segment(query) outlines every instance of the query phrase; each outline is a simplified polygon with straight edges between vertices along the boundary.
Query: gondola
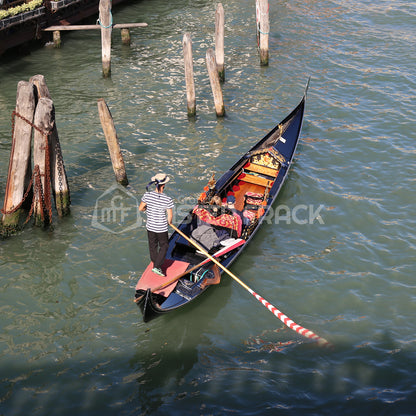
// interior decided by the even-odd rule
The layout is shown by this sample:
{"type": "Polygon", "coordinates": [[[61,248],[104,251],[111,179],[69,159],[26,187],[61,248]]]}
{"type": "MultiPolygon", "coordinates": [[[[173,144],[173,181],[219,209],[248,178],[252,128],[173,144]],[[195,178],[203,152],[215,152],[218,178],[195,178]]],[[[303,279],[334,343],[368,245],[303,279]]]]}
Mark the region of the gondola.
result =
{"type": "Polygon", "coordinates": [[[228,267],[234,262],[251,240],[262,224],[273,204],[288,174],[299,139],[304,115],[307,85],[303,98],[293,111],[247,152],[226,172],[216,182],[213,176],[195,206],[177,227],[188,239],[176,231],[172,233],[164,267],[166,277],[161,277],[151,272],[154,264],[150,263],[136,284],[135,301],[142,311],[144,321],[147,322],[159,316],[183,307],[197,298],[209,288],[211,282],[218,283],[219,273],[222,273],[205,254],[188,241],[192,238],[222,265],[228,267]],[[235,200],[234,208],[239,212],[230,211],[226,204],[228,196],[233,196],[235,200]],[[210,202],[213,196],[220,196],[221,204],[215,204],[215,213],[210,202]],[[218,236],[219,243],[214,239],[218,236]]]}

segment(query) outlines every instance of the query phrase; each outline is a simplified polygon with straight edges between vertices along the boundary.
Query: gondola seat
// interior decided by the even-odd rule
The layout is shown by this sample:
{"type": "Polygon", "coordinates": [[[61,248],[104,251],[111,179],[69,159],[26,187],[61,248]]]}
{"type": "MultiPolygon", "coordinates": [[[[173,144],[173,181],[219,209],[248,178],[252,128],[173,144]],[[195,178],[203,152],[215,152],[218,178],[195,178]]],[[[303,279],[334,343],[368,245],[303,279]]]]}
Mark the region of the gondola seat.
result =
{"type": "Polygon", "coordinates": [[[262,216],[264,212],[263,204],[265,204],[264,200],[264,196],[262,193],[250,192],[246,192],[244,196],[244,204],[243,215],[251,221],[262,216]]]}
{"type": "Polygon", "coordinates": [[[266,188],[270,188],[273,184],[274,180],[272,180],[261,175],[256,173],[255,173],[244,172],[239,175],[238,179],[244,182],[262,186],[266,188]]]}
{"type": "Polygon", "coordinates": [[[199,206],[196,206],[193,211],[193,212],[199,219],[205,223],[209,224],[217,229],[225,229],[230,233],[230,237],[240,237],[242,228],[242,221],[239,215],[227,214],[222,214],[216,217],[210,213],[207,209],[199,206]]]}

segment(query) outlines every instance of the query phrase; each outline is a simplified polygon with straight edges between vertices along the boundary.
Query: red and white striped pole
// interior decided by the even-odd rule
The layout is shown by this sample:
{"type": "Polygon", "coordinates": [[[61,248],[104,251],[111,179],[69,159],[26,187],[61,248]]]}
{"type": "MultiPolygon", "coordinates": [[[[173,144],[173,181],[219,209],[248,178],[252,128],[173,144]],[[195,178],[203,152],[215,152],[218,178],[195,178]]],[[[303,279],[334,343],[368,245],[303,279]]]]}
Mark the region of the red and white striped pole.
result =
{"type": "Polygon", "coordinates": [[[299,334],[315,341],[321,346],[326,347],[333,347],[328,341],[309,330],[297,324],[285,315],[270,303],[255,292],[235,275],[212,256],[195,241],[191,239],[175,226],[170,224],[173,229],[193,245],[231,277],[242,286],[250,293],[287,326],[299,334]]]}
{"type": "Polygon", "coordinates": [[[327,347],[333,347],[328,341],[309,330],[297,324],[279,310],[265,299],[259,295],[251,289],[247,287],[246,289],[259,301],[271,312],[284,323],[288,327],[301,335],[302,335],[317,342],[320,346],[327,347]]]}

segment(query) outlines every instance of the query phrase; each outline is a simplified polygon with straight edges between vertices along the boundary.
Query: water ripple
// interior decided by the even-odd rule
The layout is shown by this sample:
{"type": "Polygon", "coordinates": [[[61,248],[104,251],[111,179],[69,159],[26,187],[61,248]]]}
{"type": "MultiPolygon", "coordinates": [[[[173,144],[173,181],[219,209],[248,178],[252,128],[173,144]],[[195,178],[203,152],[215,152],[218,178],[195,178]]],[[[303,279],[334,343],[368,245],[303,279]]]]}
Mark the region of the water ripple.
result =
{"type": "Polygon", "coordinates": [[[0,399],[5,413],[66,414],[145,414],[224,414],[327,413],[406,414],[413,412],[415,363],[414,292],[415,222],[414,218],[415,152],[414,144],[416,128],[414,34],[415,7],[409,2],[384,0],[373,4],[360,0],[297,1],[270,3],[270,66],[259,67],[253,2],[226,0],[225,119],[216,118],[205,62],[206,49],[213,46],[215,3],[204,1],[132,2],[113,10],[116,21],[147,21],[149,27],[132,31],[132,47],[123,47],[116,30],[113,34],[112,78],[102,79],[98,32],[66,34],[62,49],[40,49],[13,62],[1,62],[0,119],[0,192],[4,193],[10,148],[11,120],[17,82],[38,73],[44,74],[54,99],[58,127],[72,193],[72,216],[55,222],[53,232],[28,227],[13,238],[0,242],[1,306],[0,358],[2,367],[0,399]],[[288,328],[226,275],[218,287],[212,287],[200,301],[174,316],[144,324],[132,299],[136,280],[148,263],[147,236],[143,228],[115,235],[92,226],[95,202],[115,181],[97,110],[97,100],[104,97],[113,115],[126,164],[132,194],[139,200],[152,173],[163,169],[173,178],[166,191],[180,204],[197,196],[213,172],[220,175],[297,104],[311,75],[301,142],[291,171],[274,208],[308,206],[318,213],[307,225],[274,217],[264,225],[233,269],[242,280],[295,321],[333,342],[335,350],[326,352],[288,328]],[[188,121],[183,78],[182,37],[187,30],[192,34],[198,116],[188,121]]]}

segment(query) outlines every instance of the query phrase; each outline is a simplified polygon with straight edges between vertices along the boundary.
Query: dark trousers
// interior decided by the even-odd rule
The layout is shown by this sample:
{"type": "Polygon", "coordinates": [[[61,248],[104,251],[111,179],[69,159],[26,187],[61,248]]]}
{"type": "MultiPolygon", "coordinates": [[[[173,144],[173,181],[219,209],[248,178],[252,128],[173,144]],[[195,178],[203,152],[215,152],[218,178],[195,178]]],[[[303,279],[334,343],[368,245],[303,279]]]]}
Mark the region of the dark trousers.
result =
{"type": "Polygon", "coordinates": [[[147,230],[150,258],[153,263],[154,267],[161,269],[162,265],[163,265],[168,248],[168,232],[157,233],[147,230]]]}

